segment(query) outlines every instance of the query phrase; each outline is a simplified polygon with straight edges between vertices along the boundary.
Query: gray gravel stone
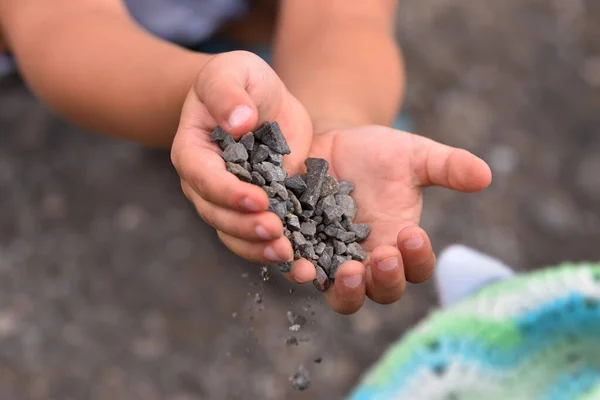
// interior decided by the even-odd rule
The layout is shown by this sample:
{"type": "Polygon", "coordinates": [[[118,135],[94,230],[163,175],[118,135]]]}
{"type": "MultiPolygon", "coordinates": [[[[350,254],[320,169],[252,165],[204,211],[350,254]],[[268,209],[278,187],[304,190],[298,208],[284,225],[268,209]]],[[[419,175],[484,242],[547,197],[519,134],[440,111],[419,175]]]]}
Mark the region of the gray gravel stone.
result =
{"type": "Polygon", "coordinates": [[[306,188],[306,184],[304,180],[302,179],[300,175],[295,175],[295,176],[288,178],[287,177],[284,181],[284,185],[289,189],[297,196],[301,196],[304,191],[306,188]]]}
{"type": "Polygon", "coordinates": [[[354,232],[356,235],[356,239],[357,241],[361,241],[367,238],[370,232],[370,228],[368,224],[352,224],[349,228],[349,232],[354,232]]]}
{"type": "Polygon", "coordinates": [[[249,132],[241,137],[239,141],[245,148],[248,152],[252,151],[254,147],[255,138],[253,133],[249,132]]]}
{"type": "Polygon", "coordinates": [[[359,243],[355,242],[351,243],[350,242],[347,246],[348,254],[355,260],[362,261],[366,259],[366,254],[362,247],[359,243]]]}
{"type": "Polygon", "coordinates": [[[346,244],[338,240],[333,240],[333,243],[336,255],[344,255],[348,250],[346,244]]]}
{"type": "Polygon", "coordinates": [[[310,219],[314,214],[314,210],[309,210],[303,209],[303,210],[299,217],[300,217],[301,221],[306,221],[310,219]]]}
{"type": "Polygon", "coordinates": [[[244,146],[240,143],[232,143],[221,153],[221,157],[227,162],[232,162],[236,163],[246,161],[248,158],[248,154],[244,146]]]}
{"type": "Polygon", "coordinates": [[[257,164],[266,161],[269,155],[269,149],[267,146],[260,144],[255,143],[254,147],[251,153],[250,162],[253,164],[257,164]]]}
{"type": "Polygon", "coordinates": [[[287,216],[287,211],[285,202],[280,201],[274,198],[270,198],[269,201],[269,206],[268,211],[274,212],[282,221],[287,216]]]}
{"type": "Polygon", "coordinates": [[[326,208],[337,205],[335,198],[332,194],[328,196],[324,197],[319,200],[316,206],[316,210],[323,210],[326,208]]]}
{"type": "Polygon", "coordinates": [[[267,194],[269,198],[273,198],[276,196],[277,192],[272,187],[268,186],[262,186],[263,189],[267,194]]]}
{"type": "Polygon", "coordinates": [[[270,183],[273,181],[281,182],[286,178],[287,174],[282,167],[273,164],[268,162],[263,162],[254,165],[253,169],[262,175],[266,182],[270,183]]]}
{"type": "Polygon", "coordinates": [[[278,267],[280,272],[285,273],[290,272],[293,266],[293,261],[287,261],[289,262],[285,262],[277,264],[277,268],[278,267]]]}
{"type": "Polygon", "coordinates": [[[336,195],[335,198],[336,203],[341,207],[344,216],[351,220],[355,219],[357,209],[356,204],[353,198],[349,195],[336,195]]]}
{"type": "Polygon", "coordinates": [[[251,164],[247,161],[242,161],[244,162],[239,163],[244,169],[251,173],[252,172],[252,168],[251,164]]]}
{"type": "Polygon", "coordinates": [[[342,207],[335,205],[336,206],[331,206],[324,209],[323,214],[323,219],[325,224],[331,224],[335,222],[341,222],[343,213],[344,211],[342,207]]]}
{"type": "Polygon", "coordinates": [[[275,191],[278,196],[283,200],[288,200],[288,192],[286,188],[281,184],[275,181],[272,181],[270,185],[275,191]]]}
{"type": "Polygon", "coordinates": [[[322,254],[326,247],[326,244],[323,242],[319,242],[315,247],[315,253],[320,256],[322,254]]]}
{"type": "Polygon", "coordinates": [[[237,177],[241,180],[245,182],[251,182],[251,174],[239,164],[230,162],[226,162],[226,169],[237,177]]]}
{"type": "Polygon", "coordinates": [[[339,183],[340,186],[338,191],[337,194],[342,195],[348,195],[353,191],[355,187],[353,183],[343,181],[339,183]]]}
{"type": "Polygon", "coordinates": [[[251,174],[252,179],[251,183],[258,186],[264,186],[266,183],[265,179],[262,176],[262,175],[255,171],[254,170],[251,174]]]}
{"type": "Polygon", "coordinates": [[[299,248],[298,249],[303,258],[310,260],[314,259],[315,255],[314,248],[312,244],[312,243],[307,242],[297,247],[299,248]]]}
{"type": "Polygon", "coordinates": [[[314,216],[312,219],[317,225],[322,223],[323,219],[321,216],[314,216]]]}
{"type": "Polygon", "coordinates": [[[318,263],[326,272],[330,270],[331,266],[332,259],[334,254],[334,250],[332,246],[325,246],[325,247],[322,253],[319,258],[318,263]]]}
{"type": "Polygon", "coordinates": [[[324,292],[329,288],[330,284],[330,282],[328,277],[325,271],[319,266],[315,266],[316,272],[316,277],[313,281],[313,284],[319,291],[324,292]]]}
{"type": "Polygon", "coordinates": [[[323,182],[321,190],[320,197],[324,197],[335,194],[339,191],[340,187],[340,186],[336,179],[332,176],[327,175],[329,176],[326,176],[323,182]]]}
{"type": "Polygon", "coordinates": [[[267,160],[276,165],[282,165],[283,161],[283,155],[280,154],[269,148],[269,156],[267,160]]]}
{"type": "Polygon", "coordinates": [[[219,126],[217,126],[211,135],[211,142],[218,142],[222,150],[224,150],[230,145],[234,143],[235,143],[235,141],[232,136],[227,133],[219,126]]]}
{"type": "Polygon", "coordinates": [[[302,234],[306,237],[311,237],[315,236],[316,232],[316,223],[313,221],[309,220],[301,223],[301,230],[302,234]]]}
{"type": "Polygon", "coordinates": [[[293,204],[293,213],[297,215],[301,214],[303,210],[300,202],[296,196],[292,191],[288,189],[287,191],[289,199],[293,204]]]}
{"type": "Polygon", "coordinates": [[[312,383],[310,375],[307,369],[303,365],[299,365],[296,371],[292,377],[291,380],[292,387],[296,390],[301,391],[308,389],[312,383]]]}
{"type": "Polygon", "coordinates": [[[286,140],[277,122],[271,122],[273,123],[266,122],[262,127],[255,131],[255,137],[270,148],[279,154],[285,155],[291,152],[286,140]]]}
{"type": "Polygon", "coordinates": [[[319,199],[322,184],[325,178],[328,168],[328,163],[326,160],[318,158],[308,158],[305,162],[307,169],[306,181],[307,187],[300,199],[304,209],[314,209],[319,199]]]}
{"type": "Polygon", "coordinates": [[[328,239],[328,236],[323,232],[321,232],[317,234],[317,238],[321,240],[322,241],[324,241],[328,239]]]}
{"type": "Polygon", "coordinates": [[[294,248],[299,248],[299,246],[304,244],[308,242],[307,241],[305,237],[298,231],[294,232],[292,232],[291,239],[292,244],[294,248]]]}
{"type": "Polygon", "coordinates": [[[299,231],[301,230],[301,226],[297,216],[293,214],[288,214],[286,218],[287,222],[286,226],[288,227],[290,231],[299,231]]]}

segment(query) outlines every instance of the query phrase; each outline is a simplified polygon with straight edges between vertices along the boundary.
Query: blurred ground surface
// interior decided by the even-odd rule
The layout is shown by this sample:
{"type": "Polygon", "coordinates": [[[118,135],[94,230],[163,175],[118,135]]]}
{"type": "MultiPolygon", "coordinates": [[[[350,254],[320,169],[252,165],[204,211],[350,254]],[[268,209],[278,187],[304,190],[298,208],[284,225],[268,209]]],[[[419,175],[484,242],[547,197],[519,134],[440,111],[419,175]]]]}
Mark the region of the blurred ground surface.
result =
{"type": "MultiPolygon", "coordinates": [[[[391,342],[436,304],[431,284],[410,287],[403,301],[387,308],[370,305],[353,317],[341,317],[327,310],[310,287],[289,293],[291,285],[276,276],[263,285],[256,268],[229,255],[183,199],[167,153],[150,151],[80,131],[44,111],[17,80],[0,82],[0,398],[4,400],[39,399],[147,400],[238,399],[339,399],[391,342]],[[300,362],[306,363],[315,381],[309,393],[294,393],[286,379],[300,362]],[[288,308],[309,318],[298,347],[286,347],[288,308]],[[263,292],[263,303],[255,304],[254,295],[263,292]],[[323,357],[321,365],[311,362],[316,357],[323,357]]],[[[399,19],[399,37],[405,49],[409,79],[407,101],[420,134],[476,152],[490,163],[496,176],[492,187],[481,195],[460,195],[436,189],[427,192],[423,223],[432,236],[436,251],[451,242],[462,242],[488,252],[524,270],[562,261],[599,258],[600,226],[600,136],[600,3],[593,0],[503,0],[404,0],[399,19]]]]}

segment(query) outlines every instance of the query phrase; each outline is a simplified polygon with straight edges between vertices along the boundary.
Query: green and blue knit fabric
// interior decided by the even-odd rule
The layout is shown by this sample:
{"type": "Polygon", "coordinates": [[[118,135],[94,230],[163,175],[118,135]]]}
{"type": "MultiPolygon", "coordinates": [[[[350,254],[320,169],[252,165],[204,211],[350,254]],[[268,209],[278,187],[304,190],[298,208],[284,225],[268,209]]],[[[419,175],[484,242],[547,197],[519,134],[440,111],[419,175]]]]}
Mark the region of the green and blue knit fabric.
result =
{"type": "Polygon", "coordinates": [[[455,304],[451,308],[434,312],[389,349],[379,362],[369,371],[349,396],[349,400],[539,400],[584,400],[600,399],[600,264],[564,264],[557,267],[539,271],[490,285],[470,297],[455,304]]]}

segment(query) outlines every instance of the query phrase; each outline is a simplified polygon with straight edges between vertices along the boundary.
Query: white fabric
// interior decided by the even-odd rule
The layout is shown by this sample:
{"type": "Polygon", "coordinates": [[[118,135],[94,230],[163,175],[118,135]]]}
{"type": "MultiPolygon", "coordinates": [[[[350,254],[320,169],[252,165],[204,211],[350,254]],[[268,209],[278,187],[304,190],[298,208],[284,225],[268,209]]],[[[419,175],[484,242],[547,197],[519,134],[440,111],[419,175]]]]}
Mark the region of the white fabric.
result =
{"type": "Polygon", "coordinates": [[[435,281],[441,304],[444,307],[451,305],[475,292],[484,286],[492,282],[505,279],[514,276],[514,271],[498,260],[489,256],[462,245],[452,245],[440,253],[435,272],[435,281]]]}

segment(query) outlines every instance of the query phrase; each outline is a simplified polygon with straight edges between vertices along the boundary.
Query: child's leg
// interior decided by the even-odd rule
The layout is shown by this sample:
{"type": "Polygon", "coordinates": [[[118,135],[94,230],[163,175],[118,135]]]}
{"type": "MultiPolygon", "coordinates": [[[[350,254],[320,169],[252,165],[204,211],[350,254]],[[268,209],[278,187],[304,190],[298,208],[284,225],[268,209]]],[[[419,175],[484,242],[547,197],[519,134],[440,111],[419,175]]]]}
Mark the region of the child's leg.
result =
{"type": "Polygon", "coordinates": [[[435,272],[435,282],[440,298],[441,306],[446,307],[469,296],[490,283],[509,278],[514,275],[514,271],[498,260],[469,248],[461,245],[453,245],[442,251],[438,259],[435,272]]]}

